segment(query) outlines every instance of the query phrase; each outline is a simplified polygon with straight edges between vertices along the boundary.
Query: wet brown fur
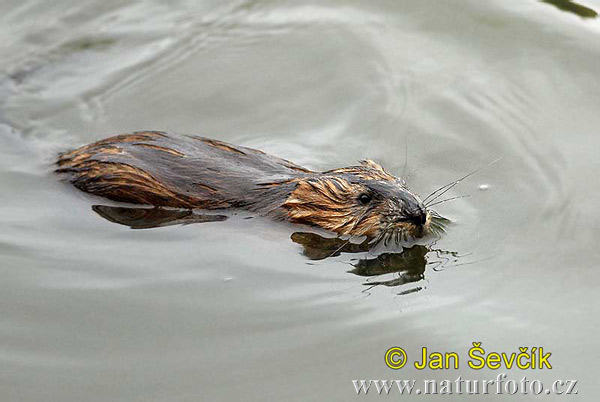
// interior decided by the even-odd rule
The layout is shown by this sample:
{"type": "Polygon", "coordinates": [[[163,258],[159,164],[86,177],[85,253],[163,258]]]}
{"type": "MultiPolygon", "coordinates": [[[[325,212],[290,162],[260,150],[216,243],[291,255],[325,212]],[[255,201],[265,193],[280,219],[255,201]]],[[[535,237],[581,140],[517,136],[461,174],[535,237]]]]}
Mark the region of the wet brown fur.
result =
{"type": "MultiPolygon", "coordinates": [[[[117,201],[166,207],[216,209],[241,208],[288,221],[315,226],[341,234],[375,236],[391,224],[388,220],[391,211],[397,211],[398,207],[392,200],[381,199],[367,207],[356,201],[360,194],[369,191],[369,183],[386,186],[393,193],[413,195],[405,189],[401,181],[373,161],[364,161],[359,165],[323,172],[315,172],[286,160],[269,155],[261,151],[225,143],[221,141],[195,136],[170,136],[163,132],[145,131],[111,137],[79,148],[61,155],[57,162],[57,172],[68,174],[73,185],[83,191],[117,201]]],[[[424,230],[408,222],[394,222],[394,226],[415,234],[424,230]]]]}

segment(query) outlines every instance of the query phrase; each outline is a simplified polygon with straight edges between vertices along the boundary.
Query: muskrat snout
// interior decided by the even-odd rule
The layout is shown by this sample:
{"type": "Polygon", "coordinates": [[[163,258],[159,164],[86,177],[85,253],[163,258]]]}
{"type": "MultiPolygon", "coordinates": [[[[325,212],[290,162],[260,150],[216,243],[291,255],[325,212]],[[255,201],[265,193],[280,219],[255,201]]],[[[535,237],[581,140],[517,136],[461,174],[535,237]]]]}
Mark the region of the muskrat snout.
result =
{"type": "Polygon", "coordinates": [[[427,216],[428,214],[426,208],[420,205],[416,208],[403,211],[403,215],[397,220],[409,222],[416,226],[424,226],[427,221],[427,216]]]}
{"type": "Polygon", "coordinates": [[[428,216],[428,212],[425,205],[418,196],[414,194],[404,187],[398,191],[396,198],[399,204],[397,221],[410,223],[418,227],[423,226],[427,223],[428,216]]]}

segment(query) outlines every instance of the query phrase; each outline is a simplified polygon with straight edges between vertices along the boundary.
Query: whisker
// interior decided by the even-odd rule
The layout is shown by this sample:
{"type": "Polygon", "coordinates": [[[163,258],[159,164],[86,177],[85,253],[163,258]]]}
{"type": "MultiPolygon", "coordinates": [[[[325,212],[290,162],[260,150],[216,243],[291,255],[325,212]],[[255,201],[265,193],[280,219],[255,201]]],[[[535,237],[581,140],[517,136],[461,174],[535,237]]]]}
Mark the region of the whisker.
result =
{"type": "MultiPolygon", "coordinates": [[[[387,233],[388,231],[392,226],[392,224],[390,223],[383,229],[379,235],[369,242],[369,244],[374,244],[374,245],[378,244],[387,233]]],[[[375,226],[375,223],[368,228],[370,229],[371,227],[375,226]]]]}
{"type": "Polygon", "coordinates": [[[428,202],[430,203],[434,201],[449,191],[454,187],[460,183],[460,181],[458,181],[451,183],[452,184],[446,186],[446,188],[434,197],[427,201],[428,202]]]}
{"type": "Polygon", "coordinates": [[[440,191],[441,191],[451,185],[455,184],[455,182],[452,182],[447,184],[443,186],[442,186],[435,190],[422,200],[424,201],[422,202],[427,202],[428,199],[432,196],[440,191]]]}
{"type": "Polygon", "coordinates": [[[392,234],[391,233],[387,233],[385,238],[384,241],[384,246],[388,246],[392,236],[391,236],[392,234]]]}
{"type": "Polygon", "coordinates": [[[469,195],[461,195],[463,196],[458,196],[449,198],[439,201],[430,204],[426,204],[427,209],[428,208],[445,202],[462,198],[467,198],[471,196],[469,195]]]}
{"type": "Polygon", "coordinates": [[[426,202],[428,201],[431,202],[435,200],[444,194],[458,184],[467,178],[471,176],[485,168],[491,166],[501,160],[503,158],[499,158],[471,172],[455,181],[443,186],[436,190],[424,199],[423,201],[426,202]],[[430,199],[428,198],[439,192],[436,196],[430,199]]]}
{"type": "Polygon", "coordinates": [[[402,174],[402,181],[405,186],[406,184],[405,178],[407,169],[408,161],[408,142],[406,136],[405,139],[405,157],[404,166],[402,174]]]}
{"type": "Polygon", "coordinates": [[[373,239],[368,243],[374,245],[375,245],[379,243],[385,234],[385,230],[384,230],[373,239]]]}

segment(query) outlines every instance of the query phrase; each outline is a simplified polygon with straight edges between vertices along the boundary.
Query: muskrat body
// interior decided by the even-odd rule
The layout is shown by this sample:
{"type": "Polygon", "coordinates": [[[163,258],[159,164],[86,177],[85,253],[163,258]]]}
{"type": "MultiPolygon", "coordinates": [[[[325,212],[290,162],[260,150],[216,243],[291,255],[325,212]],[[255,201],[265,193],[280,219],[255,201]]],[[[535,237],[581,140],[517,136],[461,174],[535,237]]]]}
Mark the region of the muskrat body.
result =
{"type": "Polygon", "coordinates": [[[116,201],[163,207],[213,209],[244,209],[277,219],[319,227],[343,235],[377,237],[392,233],[420,237],[428,232],[431,216],[420,199],[409,191],[402,180],[386,172],[381,166],[370,160],[361,161],[361,165],[321,172],[312,171],[288,161],[257,150],[202,137],[186,135],[169,135],[163,132],[145,131],[111,137],[63,154],[58,158],[58,172],[68,173],[72,184],[80,190],[116,201]]]}

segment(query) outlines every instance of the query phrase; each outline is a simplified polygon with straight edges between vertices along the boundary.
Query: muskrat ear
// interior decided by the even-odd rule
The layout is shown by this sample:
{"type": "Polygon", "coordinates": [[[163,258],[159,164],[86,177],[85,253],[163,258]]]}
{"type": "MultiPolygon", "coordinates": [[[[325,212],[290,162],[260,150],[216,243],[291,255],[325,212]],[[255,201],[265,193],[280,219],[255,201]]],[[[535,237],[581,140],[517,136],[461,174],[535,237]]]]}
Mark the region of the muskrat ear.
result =
{"type": "Polygon", "coordinates": [[[370,159],[364,159],[366,160],[361,160],[359,161],[361,165],[385,172],[385,171],[382,166],[381,166],[372,160],[370,159]]]}
{"type": "Polygon", "coordinates": [[[360,161],[361,165],[365,167],[370,168],[379,173],[377,176],[379,179],[384,180],[392,181],[396,179],[393,175],[391,175],[381,166],[372,160],[368,159],[360,161]]]}

